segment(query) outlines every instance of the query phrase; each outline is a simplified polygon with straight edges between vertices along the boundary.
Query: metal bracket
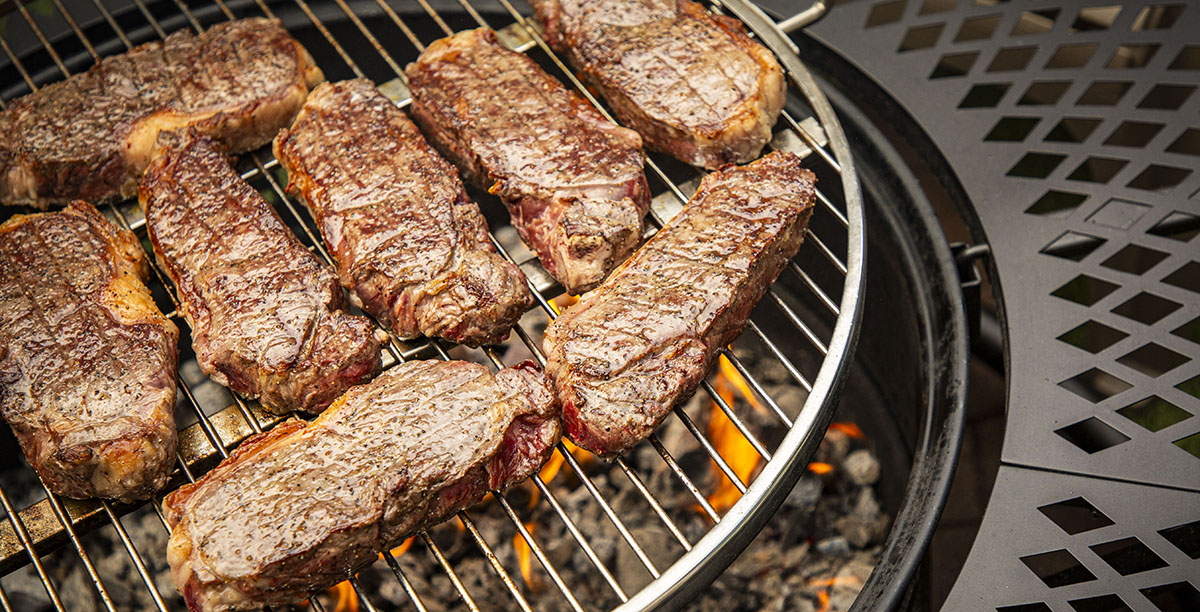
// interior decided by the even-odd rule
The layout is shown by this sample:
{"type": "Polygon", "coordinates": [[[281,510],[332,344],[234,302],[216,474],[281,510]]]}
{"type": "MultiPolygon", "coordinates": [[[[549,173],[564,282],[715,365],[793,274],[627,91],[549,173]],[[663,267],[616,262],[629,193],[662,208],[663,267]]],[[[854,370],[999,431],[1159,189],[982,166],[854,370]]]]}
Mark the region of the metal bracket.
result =
{"type": "Polygon", "coordinates": [[[814,2],[805,10],[777,23],[780,30],[786,33],[792,33],[804,27],[813,23],[824,16],[828,9],[825,0],[814,0],[814,2]]]}
{"type": "Polygon", "coordinates": [[[977,260],[990,255],[990,246],[986,244],[970,245],[960,242],[950,244],[951,252],[954,258],[966,309],[969,333],[972,340],[980,338],[982,276],[975,264],[977,260]]]}

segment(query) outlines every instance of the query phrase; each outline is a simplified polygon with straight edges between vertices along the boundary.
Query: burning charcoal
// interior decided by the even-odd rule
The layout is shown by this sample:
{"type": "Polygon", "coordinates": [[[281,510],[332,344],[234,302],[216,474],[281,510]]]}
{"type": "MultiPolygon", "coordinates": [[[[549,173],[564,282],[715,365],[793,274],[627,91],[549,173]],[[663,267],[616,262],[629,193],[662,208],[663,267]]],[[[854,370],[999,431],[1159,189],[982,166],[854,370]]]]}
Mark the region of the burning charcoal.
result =
{"type": "Polygon", "coordinates": [[[849,451],[851,443],[851,437],[844,432],[838,429],[831,429],[827,431],[825,436],[818,448],[815,459],[817,461],[829,464],[838,464],[844,459],[849,451]]]}
{"type": "Polygon", "coordinates": [[[849,554],[850,550],[847,538],[840,536],[835,536],[819,541],[816,545],[817,551],[822,554],[828,556],[837,556],[849,554]]]}
{"type": "Polygon", "coordinates": [[[865,488],[860,491],[857,501],[850,513],[837,519],[834,523],[834,528],[857,548],[864,548],[880,540],[885,535],[888,519],[881,511],[872,489],[865,488]]]}
{"type": "Polygon", "coordinates": [[[878,479],[880,474],[880,464],[870,451],[861,449],[850,453],[841,465],[853,483],[863,486],[874,484],[878,479]]]}

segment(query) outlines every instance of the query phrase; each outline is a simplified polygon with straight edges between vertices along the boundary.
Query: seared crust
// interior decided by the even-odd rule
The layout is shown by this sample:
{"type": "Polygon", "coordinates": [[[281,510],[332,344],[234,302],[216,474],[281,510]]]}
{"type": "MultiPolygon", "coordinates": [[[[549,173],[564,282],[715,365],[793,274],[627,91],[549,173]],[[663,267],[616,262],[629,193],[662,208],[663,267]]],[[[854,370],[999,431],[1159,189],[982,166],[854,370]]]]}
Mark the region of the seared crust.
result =
{"type": "Polygon", "coordinates": [[[748,37],[738,20],[710,13],[691,0],[530,0],[545,29],[549,44],[564,54],[586,82],[602,94],[622,123],[636,129],[651,147],[694,165],[715,169],[727,163],[744,163],[755,158],[771,137],[771,129],[785,101],[785,82],[779,63],[769,51],[748,37]]]}
{"type": "Polygon", "coordinates": [[[648,436],[675,406],[692,395],[723,347],[736,338],[759,299],[800,246],[813,205],[815,177],[790,153],[776,152],[746,166],[726,168],[704,177],[699,189],[682,211],[597,289],[587,294],[548,327],[544,337],[548,374],[553,378],[567,434],[576,444],[603,456],[616,455],[648,436]]]}
{"type": "Polygon", "coordinates": [[[187,126],[218,139],[229,151],[242,152],[264,145],[295,116],[309,89],[324,78],[307,51],[274,20],[255,18],[222,23],[196,36],[181,30],[161,41],[141,45],[124,54],[105,58],[88,71],[45,87],[12,103],[0,116],[0,131],[10,137],[0,142],[0,203],[27,204],[43,208],[77,198],[98,202],[133,197],[158,133],[187,126]]]}
{"type": "Polygon", "coordinates": [[[98,497],[128,501],[147,499],[165,485],[175,458],[177,436],[173,416],[176,389],[177,327],[159,312],[143,282],[148,270],[141,247],[133,233],[114,227],[88,203],[74,202],[61,212],[14,216],[0,227],[0,411],[11,426],[29,462],[52,492],[74,498],[98,497]]]}
{"type": "Polygon", "coordinates": [[[368,81],[360,79],[317,86],[291,128],[280,133],[275,142],[275,156],[289,173],[288,191],[302,198],[318,223],[336,261],[341,284],[352,290],[364,309],[401,337],[437,336],[471,346],[499,343],[533,302],[522,271],[495,252],[487,235],[487,225],[477,205],[469,199],[454,169],[425,141],[415,125],[368,81]]]}
{"type": "Polygon", "coordinates": [[[629,257],[640,243],[650,198],[643,167],[642,141],[636,132],[609,123],[591,104],[544,72],[532,59],[502,47],[491,30],[482,27],[433,42],[406,70],[413,97],[412,114],[432,141],[478,186],[502,197],[523,240],[538,254],[544,267],[573,295],[596,287],[612,269],[629,257]]]}
{"type": "Polygon", "coordinates": [[[295,419],[248,440],[209,474],[167,496],[162,507],[172,530],[167,551],[174,581],[193,612],[256,609],[264,605],[287,605],[345,579],[346,572],[361,568],[407,536],[439,522],[479,500],[490,489],[504,489],[534,473],[554,449],[561,433],[556,406],[547,380],[531,361],[493,374],[487,368],[469,362],[413,361],[396,366],[370,383],[351,389],[310,425],[295,419]]]}
{"type": "Polygon", "coordinates": [[[163,135],[160,139],[161,148],[143,177],[139,200],[146,217],[148,231],[156,254],[177,287],[181,311],[192,329],[192,342],[200,368],[215,381],[244,396],[258,397],[271,412],[282,413],[294,410],[318,414],[350,386],[367,381],[380,370],[380,342],[367,319],[342,311],[344,298],[335,274],[300,243],[258,192],[242,180],[211,140],[190,131],[163,135]]]}

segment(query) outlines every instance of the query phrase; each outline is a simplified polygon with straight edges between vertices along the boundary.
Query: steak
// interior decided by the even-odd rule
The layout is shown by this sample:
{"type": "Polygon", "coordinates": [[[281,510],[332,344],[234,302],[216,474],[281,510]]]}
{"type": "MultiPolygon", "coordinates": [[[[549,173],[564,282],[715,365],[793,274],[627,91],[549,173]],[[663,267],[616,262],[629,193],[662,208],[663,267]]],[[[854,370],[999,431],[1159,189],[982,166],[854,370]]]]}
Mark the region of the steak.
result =
{"type": "Polygon", "coordinates": [[[158,133],[188,125],[219,140],[229,151],[242,152],[264,145],[295,116],[310,87],[324,78],[307,51],[274,20],[246,19],[219,24],[196,36],[184,31],[174,33],[163,41],[143,44],[124,54],[105,58],[88,70],[19,99],[0,113],[0,132],[9,136],[0,143],[0,203],[27,204],[43,208],[78,198],[99,202],[133,197],[158,133]]]}
{"type": "Polygon", "coordinates": [[[246,441],[214,470],[166,497],[162,508],[171,530],[167,554],[174,582],[193,612],[256,609],[264,605],[287,605],[346,579],[347,573],[364,567],[407,536],[440,522],[481,499],[488,490],[503,490],[534,473],[554,449],[561,431],[552,392],[542,372],[530,361],[494,374],[482,365],[460,361],[413,361],[396,366],[370,383],[351,389],[310,425],[295,418],[246,441]]]}
{"type": "Polygon", "coordinates": [[[704,177],[699,189],[682,211],[597,289],[586,295],[548,327],[544,339],[548,370],[562,406],[566,433],[576,444],[604,457],[620,453],[652,433],[674,406],[690,397],[715,361],[721,349],[737,337],[757,302],[800,246],[813,205],[815,177],[790,153],[776,152],[746,166],[729,167],[704,177]]]}
{"type": "Polygon", "coordinates": [[[470,346],[500,342],[533,302],[524,275],[517,267],[496,253],[488,237],[486,223],[476,204],[469,199],[454,169],[426,142],[415,125],[369,81],[360,79],[321,85],[314,90],[291,128],[280,133],[275,142],[276,157],[288,172],[288,190],[304,199],[337,263],[341,284],[352,290],[358,305],[401,337],[438,336],[470,346]]]}
{"type": "Polygon", "coordinates": [[[176,457],[177,436],[174,419],[178,329],[157,309],[143,281],[148,269],[140,243],[131,232],[113,227],[93,206],[77,200],[60,212],[14,216],[0,226],[0,412],[10,425],[28,461],[52,492],[74,498],[98,497],[129,502],[148,498],[165,485],[176,457]]]}
{"type": "Polygon", "coordinates": [[[479,187],[499,196],[509,209],[513,223],[528,246],[538,253],[543,266],[572,294],[580,294],[600,284],[610,271],[631,255],[640,242],[650,197],[643,169],[642,141],[636,132],[614,125],[578,94],[566,88],[525,55],[501,47],[493,31],[483,28],[464,32],[432,43],[406,71],[413,98],[412,114],[434,143],[479,187]]]}
{"type": "Polygon", "coordinates": [[[565,55],[587,84],[601,93],[622,123],[636,129],[651,147],[693,165],[714,169],[728,163],[744,163],[755,158],[771,136],[771,130],[785,101],[785,79],[775,56],[748,36],[738,20],[710,13],[691,0],[530,0],[538,18],[544,26],[549,44],[565,55]]]}
{"type": "Polygon", "coordinates": [[[295,410],[317,414],[349,387],[367,381],[381,369],[380,341],[368,319],[342,311],[344,298],[335,273],[302,245],[258,192],[242,180],[209,138],[190,132],[164,134],[160,139],[161,149],[145,172],[139,195],[155,253],[177,287],[179,308],[192,329],[192,343],[200,369],[212,379],[246,397],[258,397],[266,408],[277,414],[295,410]]]}

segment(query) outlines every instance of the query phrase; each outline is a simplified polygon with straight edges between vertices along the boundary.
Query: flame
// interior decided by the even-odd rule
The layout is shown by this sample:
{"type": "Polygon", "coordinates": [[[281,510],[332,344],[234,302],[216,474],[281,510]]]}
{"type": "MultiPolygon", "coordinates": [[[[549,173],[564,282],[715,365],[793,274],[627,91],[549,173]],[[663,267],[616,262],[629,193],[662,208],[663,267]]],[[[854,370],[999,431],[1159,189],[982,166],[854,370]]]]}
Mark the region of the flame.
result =
{"type": "MultiPolygon", "coordinates": [[[[521,574],[527,586],[534,592],[540,592],[544,585],[540,577],[533,573],[531,558],[531,549],[528,543],[519,531],[513,536],[513,545],[517,555],[521,574]]],[[[535,526],[535,523],[524,523],[525,528],[532,538],[535,526]]]]}
{"type": "Polygon", "coordinates": [[[728,381],[755,410],[766,413],[766,409],[762,404],[745,379],[733,364],[729,361],[725,355],[721,355],[719,359],[719,371],[722,377],[728,381]]]}
{"type": "Polygon", "coordinates": [[[811,580],[807,583],[809,587],[821,587],[822,589],[817,595],[820,606],[816,612],[829,612],[831,608],[830,604],[829,589],[836,586],[841,585],[858,586],[862,584],[861,579],[853,576],[845,576],[843,577],[833,577],[825,579],[815,579],[811,580]]]}
{"type": "Polygon", "coordinates": [[[359,607],[358,600],[352,586],[349,581],[344,581],[327,590],[327,593],[331,599],[335,599],[337,603],[334,612],[357,612],[359,607]]]}
{"type": "MultiPolygon", "coordinates": [[[[743,482],[747,482],[761,460],[757,452],[751,444],[725,415],[715,400],[711,405],[707,433],[715,448],[732,470],[743,482]]],[[[713,474],[718,476],[719,484],[715,492],[708,497],[709,502],[718,513],[724,512],[733,506],[742,494],[713,461],[712,466],[713,474]]],[[[723,372],[718,377],[714,386],[719,396],[731,407],[734,403],[734,394],[735,386],[723,372]]]]}
{"type": "MultiPolygon", "coordinates": [[[[413,543],[414,537],[411,536],[406,539],[398,546],[390,550],[390,554],[394,557],[398,557],[406,553],[413,543]]],[[[379,558],[384,559],[383,553],[379,553],[379,558]]]]}
{"type": "Polygon", "coordinates": [[[554,311],[556,315],[560,315],[565,309],[579,301],[579,296],[568,294],[563,294],[549,301],[549,305],[554,311]]]}
{"type": "Polygon", "coordinates": [[[819,475],[823,475],[831,472],[835,469],[833,466],[827,463],[819,462],[813,462],[808,465],[808,469],[814,473],[819,475]]]}
{"type": "Polygon", "coordinates": [[[823,590],[818,593],[818,598],[820,606],[816,612],[830,612],[830,598],[827,590],[823,590]]]}
{"type": "Polygon", "coordinates": [[[830,424],[829,429],[839,431],[852,438],[860,439],[864,439],[865,435],[859,426],[853,422],[834,422],[830,424]]]}

